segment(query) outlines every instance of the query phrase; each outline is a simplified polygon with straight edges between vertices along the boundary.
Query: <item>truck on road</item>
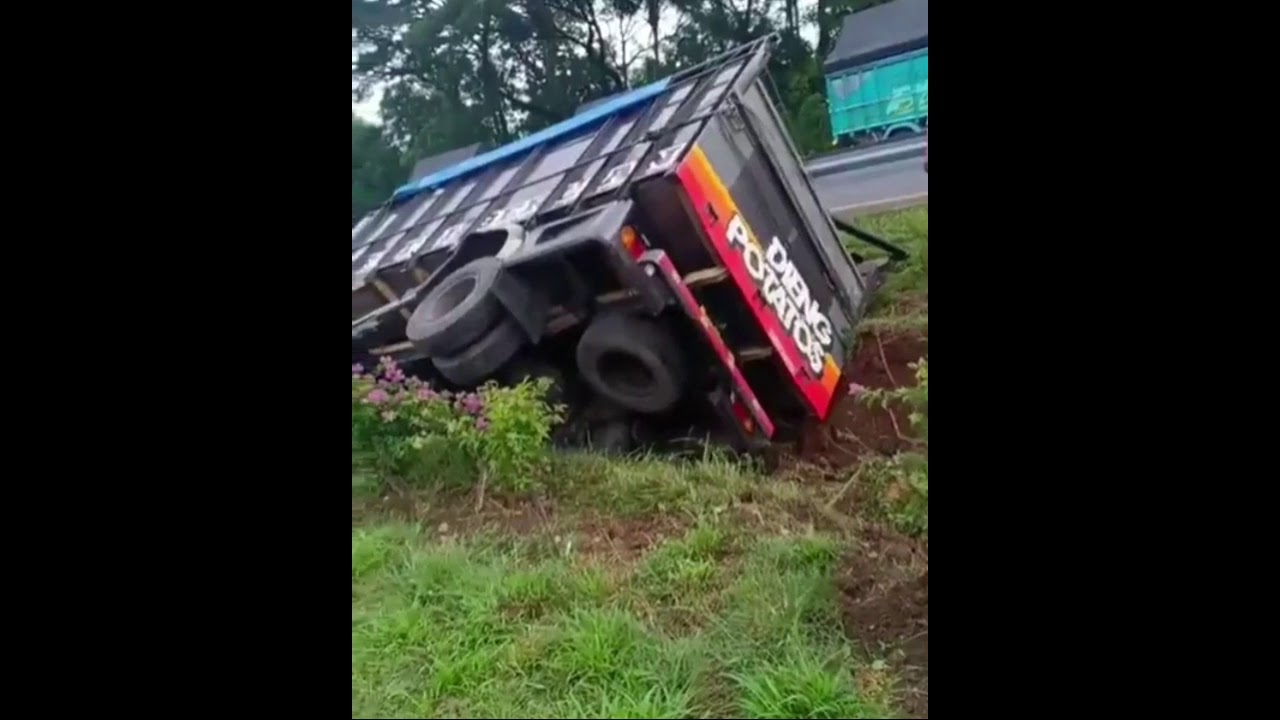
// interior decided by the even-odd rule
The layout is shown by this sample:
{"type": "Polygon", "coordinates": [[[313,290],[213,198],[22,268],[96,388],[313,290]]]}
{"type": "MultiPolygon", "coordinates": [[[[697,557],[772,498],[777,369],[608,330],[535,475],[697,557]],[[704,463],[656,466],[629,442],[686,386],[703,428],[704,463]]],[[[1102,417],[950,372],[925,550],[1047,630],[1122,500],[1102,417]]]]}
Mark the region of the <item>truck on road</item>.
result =
{"type": "Polygon", "coordinates": [[[869,144],[900,135],[924,132],[928,124],[928,0],[893,0],[846,16],[832,50],[824,62],[828,106],[833,141],[842,146],[869,144]]]}

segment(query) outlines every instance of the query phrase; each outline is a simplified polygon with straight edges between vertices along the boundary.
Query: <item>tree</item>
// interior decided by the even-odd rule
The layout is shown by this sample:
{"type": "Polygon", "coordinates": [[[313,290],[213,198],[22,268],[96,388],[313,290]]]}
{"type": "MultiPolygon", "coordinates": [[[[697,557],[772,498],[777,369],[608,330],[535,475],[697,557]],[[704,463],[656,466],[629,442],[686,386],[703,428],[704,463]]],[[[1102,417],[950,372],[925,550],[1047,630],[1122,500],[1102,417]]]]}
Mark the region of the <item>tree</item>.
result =
{"type": "Polygon", "coordinates": [[[503,144],[525,133],[569,117],[581,102],[622,90],[627,84],[601,20],[607,7],[592,0],[353,0],[353,77],[361,91],[376,83],[386,87],[383,111],[390,140],[398,147],[421,156],[476,142],[503,144]]]}
{"type": "Polygon", "coordinates": [[[405,178],[405,171],[399,155],[383,138],[380,129],[359,119],[352,113],[352,224],[356,222],[358,218],[387,199],[394,190],[405,178]]]}
{"type": "Polygon", "coordinates": [[[358,95],[375,85],[382,87],[383,138],[410,160],[479,142],[493,147],[567,118],[581,104],[705,61],[733,46],[775,31],[782,37],[769,66],[787,119],[804,153],[828,147],[822,115],[824,85],[815,48],[803,39],[803,27],[814,22],[819,26],[819,49],[833,37],[842,13],[880,0],[516,0],[352,0],[353,84],[358,95]]]}

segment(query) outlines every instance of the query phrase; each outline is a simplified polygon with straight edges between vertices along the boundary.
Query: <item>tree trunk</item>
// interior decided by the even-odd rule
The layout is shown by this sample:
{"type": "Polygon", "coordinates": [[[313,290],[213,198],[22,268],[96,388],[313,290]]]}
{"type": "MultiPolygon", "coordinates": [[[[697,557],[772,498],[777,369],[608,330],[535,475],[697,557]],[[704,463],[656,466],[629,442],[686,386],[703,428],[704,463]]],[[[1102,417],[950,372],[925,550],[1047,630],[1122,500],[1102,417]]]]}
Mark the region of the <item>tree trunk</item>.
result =
{"type": "Polygon", "coordinates": [[[661,0],[646,0],[648,15],[648,23],[650,28],[653,47],[654,60],[656,65],[661,65],[660,42],[660,31],[659,24],[661,12],[661,0]]]}

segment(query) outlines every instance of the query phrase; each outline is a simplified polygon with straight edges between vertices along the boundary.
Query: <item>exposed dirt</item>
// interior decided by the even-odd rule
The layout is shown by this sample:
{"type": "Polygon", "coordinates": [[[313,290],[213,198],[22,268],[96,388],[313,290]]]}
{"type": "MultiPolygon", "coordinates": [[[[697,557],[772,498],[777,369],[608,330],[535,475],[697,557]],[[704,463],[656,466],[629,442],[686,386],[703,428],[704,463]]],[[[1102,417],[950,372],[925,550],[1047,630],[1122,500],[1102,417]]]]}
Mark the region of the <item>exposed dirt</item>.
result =
{"type": "Polygon", "coordinates": [[[840,577],[841,602],[846,633],[872,656],[886,659],[902,679],[900,703],[909,718],[928,718],[928,543],[915,542],[889,532],[867,533],[859,551],[847,559],[840,577]]]}
{"type": "Polygon", "coordinates": [[[592,557],[625,560],[635,559],[658,544],[665,538],[677,536],[684,530],[686,523],[673,518],[665,517],[634,519],[604,518],[588,518],[578,518],[574,526],[581,551],[592,557]]]}
{"type": "Polygon", "coordinates": [[[915,333],[880,333],[863,335],[853,358],[846,366],[834,408],[827,424],[812,426],[798,446],[799,460],[833,468],[847,467],[864,455],[891,455],[909,446],[908,412],[903,407],[892,407],[888,410],[870,407],[849,394],[850,385],[854,383],[868,388],[889,389],[914,385],[914,370],[908,366],[927,355],[927,335],[915,333]]]}
{"type": "Polygon", "coordinates": [[[592,559],[629,560],[638,557],[666,537],[680,535],[688,523],[684,518],[660,517],[629,519],[607,517],[592,513],[573,513],[560,510],[552,500],[488,493],[478,511],[476,493],[466,493],[450,498],[391,487],[379,498],[353,505],[353,525],[365,522],[368,515],[376,513],[415,523],[444,539],[472,537],[481,534],[546,541],[555,544],[559,553],[572,544],[574,551],[592,559]]]}

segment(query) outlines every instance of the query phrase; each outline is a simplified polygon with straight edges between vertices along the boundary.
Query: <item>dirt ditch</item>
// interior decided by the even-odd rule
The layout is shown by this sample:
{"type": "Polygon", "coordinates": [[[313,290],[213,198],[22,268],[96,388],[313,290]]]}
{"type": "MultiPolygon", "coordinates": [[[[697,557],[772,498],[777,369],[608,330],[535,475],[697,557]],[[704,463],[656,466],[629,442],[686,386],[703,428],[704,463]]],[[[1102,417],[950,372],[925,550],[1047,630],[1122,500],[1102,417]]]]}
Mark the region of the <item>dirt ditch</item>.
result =
{"type": "Polygon", "coordinates": [[[798,459],[833,468],[843,468],[868,455],[891,455],[908,447],[910,430],[907,409],[896,405],[887,410],[869,406],[849,393],[850,387],[854,382],[866,388],[889,389],[914,385],[915,371],[909,366],[928,354],[927,335],[912,333],[882,333],[863,336],[854,356],[846,366],[833,410],[827,423],[811,428],[802,439],[798,448],[798,459]]]}

